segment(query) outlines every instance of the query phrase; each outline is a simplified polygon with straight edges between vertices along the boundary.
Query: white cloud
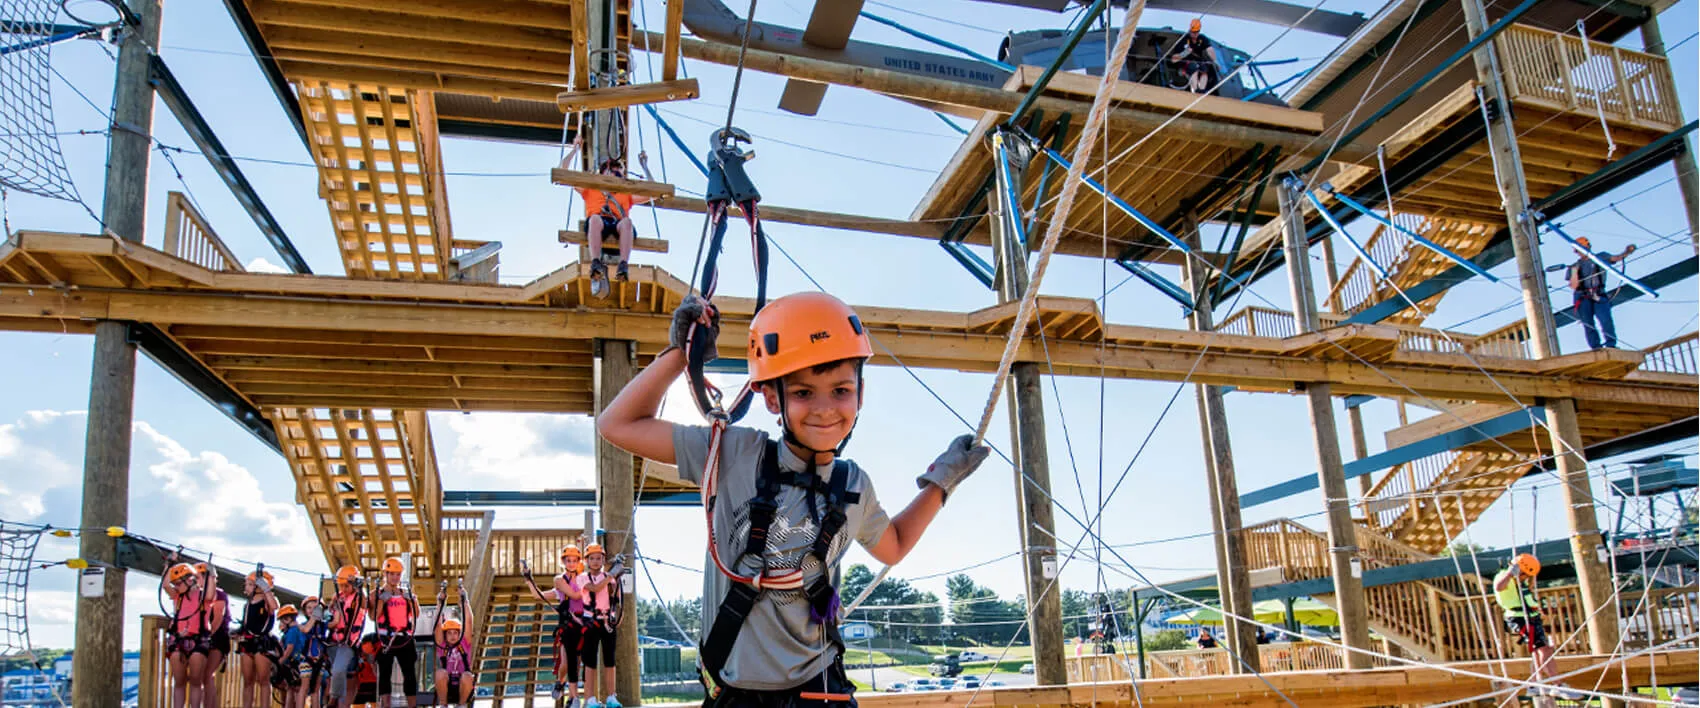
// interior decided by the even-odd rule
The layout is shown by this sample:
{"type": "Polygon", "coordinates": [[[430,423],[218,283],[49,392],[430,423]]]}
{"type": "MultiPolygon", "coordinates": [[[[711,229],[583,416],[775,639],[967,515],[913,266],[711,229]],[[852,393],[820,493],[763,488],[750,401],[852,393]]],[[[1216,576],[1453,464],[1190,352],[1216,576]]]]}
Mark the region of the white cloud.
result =
{"type": "Polygon", "coordinates": [[[147,467],[147,473],[157,483],[150,488],[146,483],[132,487],[133,508],[138,501],[157,507],[187,511],[176,515],[178,524],[185,531],[202,534],[224,543],[252,546],[310,543],[305,520],[299,508],[289,501],[273,502],[265,500],[255,477],[245,468],[233,463],[220,453],[212,451],[191,452],[147,423],[139,422],[134,425],[138,440],[150,442],[160,461],[147,467]]]}
{"type": "Polygon", "coordinates": [[[473,414],[441,414],[433,417],[440,436],[446,431],[447,460],[439,464],[447,483],[455,486],[475,484],[527,489],[583,488],[592,486],[594,479],[594,427],[590,417],[541,414],[477,413],[473,414]]]}
{"type": "Polygon", "coordinates": [[[250,272],[261,273],[286,274],[292,272],[288,269],[272,263],[262,257],[256,257],[246,264],[245,269],[250,272]]]}

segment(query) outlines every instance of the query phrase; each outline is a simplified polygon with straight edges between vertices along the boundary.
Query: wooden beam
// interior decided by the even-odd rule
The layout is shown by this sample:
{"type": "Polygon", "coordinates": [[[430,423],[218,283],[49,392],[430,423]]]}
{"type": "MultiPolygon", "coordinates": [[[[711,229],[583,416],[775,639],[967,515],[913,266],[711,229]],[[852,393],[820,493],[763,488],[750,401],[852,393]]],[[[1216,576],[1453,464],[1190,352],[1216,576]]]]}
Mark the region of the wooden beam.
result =
{"type": "Polygon", "coordinates": [[[406,88],[484,96],[494,98],[514,98],[553,102],[561,87],[559,81],[546,84],[470,76],[454,73],[437,73],[380,68],[367,68],[281,59],[277,62],[284,74],[292,80],[301,81],[321,80],[400,88],[406,88]]]}
{"type": "Polygon", "coordinates": [[[590,61],[589,57],[590,13],[587,0],[567,0],[572,27],[573,46],[572,57],[572,88],[579,90],[587,90],[590,86],[590,61]]]}
{"type": "Polygon", "coordinates": [[[625,194],[653,199],[671,197],[675,191],[673,184],[628,179],[580,170],[558,168],[551,168],[551,180],[553,184],[568,186],[581,189],[597,190],[615,194],[625,194]]]}
{"type": "MultiPolygon", "coordinates": [[[[1112,99],[1118,103],[1144,106],[1170,112],[1187,111],[1194,114],[1214,116],[1232,121],[1252,122],[1320,135],[1324,128],[1323,114],[1275,105],[1250,102],[1213,95],[1202,95],[1129,81],[1119,81],[1113,90],[1112,99]]],[[[1046,85],[1046,93],[1061,93],[1089,99],[1098,92],[1099,77],[1060,71],[1052,77],[1046,85]]],[[[1045,69],[1037,66],[1022,65],[1006,81],[1004,89],[1014,92],[1026,92],[1045,69]]]]}
{"type": "Polygon", "coordinates": [[[567,75],[569,56],[555,52],[391,36],[383,34],[288,27],[274,27],[266,33],[267,44],[273,49],[292,49],[334,52],[419,62],[421,70],[429,70],[440,64],[524,71],[564,79],[567,75]]]}
{"type": "MultiPolygon", "coordinates": [[[[431,16],[415,11],[422,3],[386,3],[380,10],[318,4],[311,0],[248,0],[248,11],[255,21],[267,30],[278,27],[361,32],[381,31],[385,36],[468,44],[478,44],[509,49],[534,50],[566,54],[571,52],[572,38],[569,29],[548,27],[549,8],[537,6],[537,23],[518,26],[485,21],[486,14],[471,18],[431,16]]],[[[491,7],[490,13],[500,13],[503,8],[491,7]]],[[[505,3],[504,6],[530,3],[505,3]]]]}
{"type": "MultiPolygon", "coordinates": [[[[634,237],[633,242],[633,249],[639,251],[661,253],[669,253],[669,242],[662,239],[634,237]]],[[[575,244],[581,246],[587,246],[589,242],[583,231],[563,230],[558,233],[558,242],[566,244],[575,244]]],[[[608,242],[614,239],[603,239],[608,242]]]]}
{"type": "MultiPolygon", "coordinates": [[[[662,48],[662,80],[671,81],[677,79],[680,56],[680,48],[685,0],[666,0],[666,9],[662,48]]],[[[652,35],[646,42],[654,41],[652,35]]]]}
{"type": "MultiPolygon", "coordinates": [[[[1024,94],[953,81],[756,49],[746,51],[743,65],[750,70],[819,82],[861,88],[901,98],[1004,114],[1014,111],[1024,94]]],[[[1267,146],[1280,146],[1289,155],[1317,155],[1329,148],[1329,143],[1313,135],[1277,127],[1237,124],[1155,110],[1119,107],[1109,112],[1110,129],[1144,134],[1159,130],[1199,142],[1238,147],[1261,143],[1267,146]]],[[[692,39],[681,39],[683,57],[731,66],[738,64],[739,47],[692,39]]],[[[1088,102],[1042,96],[1034,106],[1050,115],[1086,116],[1091,108],[1088,102]]],[[[1374,147],[1352,143],[1338,146],[1331,154],[1336,161],[1372,160],[1376,153],[1374,147]]]]}
{"type": "Polygon", "coordinates": [[[591,89],[582,91],[569,91],[558,94],[557,104],[563,113],[600,110],[671,101],[696,99],[700,94],[697,78],[591,89]]]}
{"type": "Polygon", "coordinates": [[[392,0],[287,0],[293,4],[305,4],[357,10],[390,11],[405,8],[406,14],[435,19],[451,19],[501,24],[524,28],[545,28],[557,30],[571,30],[570,13],[561,3],[542,0],[505,0],[499,3],[492,3],[481,0],[410,0],[406,3],[397,3],[392,0]]]}

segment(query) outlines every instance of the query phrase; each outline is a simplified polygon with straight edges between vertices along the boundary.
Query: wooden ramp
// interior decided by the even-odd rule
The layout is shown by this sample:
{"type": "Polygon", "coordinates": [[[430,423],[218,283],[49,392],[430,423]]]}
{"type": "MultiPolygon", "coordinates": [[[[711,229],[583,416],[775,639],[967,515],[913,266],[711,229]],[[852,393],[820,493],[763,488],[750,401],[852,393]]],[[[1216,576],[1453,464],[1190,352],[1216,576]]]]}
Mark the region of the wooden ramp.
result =
{"type": "MultiPolygon", "coordinates": [[[[1255,140],[1227,144],[1190,139],[1172,130],[1157,133],[1111,128],[1088,172],[1095,175],[1105,154],[1115,159],[1098,179],[1108,190],[1173,232],[1178,232],[1184,215],[1182,204],[1192,199],[1191,207],[1206,218],[1225,205],[1232,194],[1200,198],[1214,181],[1233,178],[1227,173],[1252,151],[1263,149],[1255,140]]],[[[1123,81],[1115,87],[1116,100],[1165,114],[1189,113],[1219,124],[1255,126],[1300,136],[1314,136],[1322,131],[1320,114],[1187,92],[1123,81]]],[[[991,180],[994,159],[987,145],[989,131],[1007,118],[1007,114],[988,113],[974,128],[911,215],[912,221],[944,224],[965,216],[979,218],[985,211],[983,200],[975,198],[991,180]]],[[[1168,247],[1115,207],[1108,207],[1108,222],[1103,224],[1104,200],[1089,190],[1082,189],[1057,252],[1097,256],[1106,232],[1112,258],[1129,245],[1146,244],[1165,251],[1168,247]]],[[[1047,86],[1046,94],[1088,100],[1097,92],[1098,78],[1059,72],[1047,86]]],[[[1037,156],[1026,173],[1022,203],[1024,210],[1033,206],[1045,160],[1037,156]]],[[[1071,157],[1085,119],[1085,114],[1068,116],[1066,143],[1054,148],[1066,158],[1071,157]]],[[[1022,66],[1005,87],[1011,93],[1029,90],[1041,69],[1022,66]]],[[[1061,170],[1046,183],[1045,201],[1060,195],[1061,170]]],[[[1046,114],[1035,136],[1043,137],[1061,117],[1046,114]]],[[[969,243],[988,244],[990,239],[983,225],[967,237],[969,243]]],[[[1041,212],[1037,232],[1045,229],[1045,210],[1041,212]]]]}

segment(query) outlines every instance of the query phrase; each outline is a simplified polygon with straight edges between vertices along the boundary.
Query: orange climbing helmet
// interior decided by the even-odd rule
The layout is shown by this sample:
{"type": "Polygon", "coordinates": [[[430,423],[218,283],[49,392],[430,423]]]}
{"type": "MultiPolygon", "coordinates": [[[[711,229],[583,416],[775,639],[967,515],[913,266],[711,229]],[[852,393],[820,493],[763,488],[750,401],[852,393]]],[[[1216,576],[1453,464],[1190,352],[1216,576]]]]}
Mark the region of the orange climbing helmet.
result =
{"type": "Polygon", "coordinates": [[[389,557],[382,563],[382,571],[386,573],[405,573],[405,565],[403,561],[400,557],[389,557]]]}
{"type": "Polygon", "coordinates": [[[457,631],[462,630],[462,624],[458,619],[445,619],[441,627],[443,631],[457,631]]]}
{"type": "Polygon", "coordinates": [[[208,564],[205,562],[196,562],[193,567],[194,572],[198,575],[204,576],[208,574],[208,564]]]}
{"type": "Polygon", "coordinates": [[[751,322],[747,357],[751,380],[755,382],[768,382],[811,367],[849,359],[866,360],[872,356],[871,343],[863,325],[853,309],[832,295],[819,292],[799,292],[775,299],[758,312],[751,322]]]}
{"type": "Polygon", "coordinates": [[[167,580],[172,583],[180,583],[196,573],[194,568],[190,565],[186,563],[179,563],[170,567],[167,573],[167,580]]]}
{"type": "Polygon", "coordinates": [[[359,569],[351,565],[345,565],[338,569],[335,576],[335,582],[339,587],[349,585],[355,578],[359,577],[359,569]]]}
{"type": "Polygon", "coordinates": [[[1583,249],[1587,249],[1591,248],[1591,241],[1585,236],[1575,238],[1576,244],[1583,249]]]}
{"type": "Polygon", "coordinates": [[[278,608],[276,616],[278,621],[282,621],[283,619],[296,616],[298,613],[296,606],[292,604],[288,604],[278,608]]]}
{"type": "Polygon", "coordinates": [[[1189,30],[1192,32],[1200,32],[1202,27],[1201,19],[1195,18],[1190,21],[1189,30]]]}
{"type": "Polygon", "coordinates": [[[561,548],[559,555],[564,563],[568,558],[581,559],[583,554],[576,544],[569,544],[561,548]]]}
{"type": "Polygon", "coordinates": [[[256,583],[258,579],[263,578],[267,585],[275,585],[274,576],[268,571],[258,571],[249,573],[246,577],[247,581],[256,583]]]}
{"type": "Polygon", "coordinates": [[[1530,554],[1525,553],[1517,556],[1515,560],[1515,564],[1521,574],[1530,577],[1534,577],[1538,575],[1541,569],[1541,563],[1536,557],[1530,554]]]}
{"type": "Polygon", "coordinates": [[[584,554],[587,556],[597,554],[605,555],[604,547],[597,543],[589,543],[584,549],[584,554]]]}

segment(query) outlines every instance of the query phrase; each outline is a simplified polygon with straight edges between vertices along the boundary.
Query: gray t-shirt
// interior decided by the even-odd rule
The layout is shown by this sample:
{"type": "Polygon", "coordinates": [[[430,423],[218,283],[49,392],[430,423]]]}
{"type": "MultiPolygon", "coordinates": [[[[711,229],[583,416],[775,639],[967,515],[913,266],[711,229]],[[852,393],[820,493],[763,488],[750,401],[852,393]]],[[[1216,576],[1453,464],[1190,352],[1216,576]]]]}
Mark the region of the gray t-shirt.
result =
{"type": "MultiPolygon", "coordinates": [[[[810,620],[810,606],[803,591],[762,591],[736,640],[720,677],[729,685],[748,690],[785,690],[820,676],[837,656],[821,627],[810,620]]],[[[732,564],[749,536],[748,504],[755,495],[762,451],[769,437],[764,431],[730,426],[723,436],[714,515],[714,539],[723,562],[732,564]]],[[[774,569],[803,568],[805,586],[828,571],[809,553],[819,528],[802,489],[786,485],[780,491],[766,549],[767,566],[774,569]]],[[[843,556],[852,537],[867,549],[879,542],[890,522],[866,474],[851,462],[847,490],[861,494],[859,500],[847,507],[844,527],[830,544],[830,565],[836,566],[843,556]]],[[[707,427],[676,426],[674,438],[676,460],[681,479],[701,484],[712,429],[707,427]]],[[[705,552],[702,632],[705,637],[732,582],[716,568],[705,552]]],[[[780,465],[785,470],[802,471],[805,462],[781,443],[780,465]]],[[[751,576],[760,568],[752,554],[733,569],[742,575],[751,576]]],[[[817,495],[815,509],[824,510],[824,495],[817,495]]],[[[818,472],[829,478],[830,467],[818,472]]]]}

